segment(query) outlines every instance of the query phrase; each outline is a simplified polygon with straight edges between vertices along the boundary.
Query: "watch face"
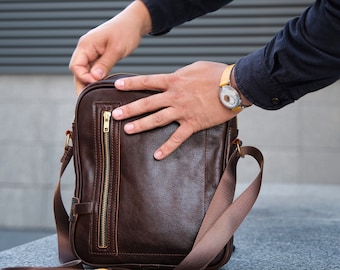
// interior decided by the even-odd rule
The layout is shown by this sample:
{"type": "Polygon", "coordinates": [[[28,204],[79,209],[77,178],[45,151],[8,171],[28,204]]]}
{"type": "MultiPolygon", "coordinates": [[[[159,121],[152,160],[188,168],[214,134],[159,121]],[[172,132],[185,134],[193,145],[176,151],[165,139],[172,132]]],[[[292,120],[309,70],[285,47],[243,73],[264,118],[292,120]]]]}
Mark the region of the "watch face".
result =
{"type": "Polygon", "coordinates": [[[224,85],[221,87],[220,94],[220,100],[224,106],[230,109],[234,109],[240,106],[241,102],[240,97],[238,93],[235,89],[228,85],[224,85]]]}

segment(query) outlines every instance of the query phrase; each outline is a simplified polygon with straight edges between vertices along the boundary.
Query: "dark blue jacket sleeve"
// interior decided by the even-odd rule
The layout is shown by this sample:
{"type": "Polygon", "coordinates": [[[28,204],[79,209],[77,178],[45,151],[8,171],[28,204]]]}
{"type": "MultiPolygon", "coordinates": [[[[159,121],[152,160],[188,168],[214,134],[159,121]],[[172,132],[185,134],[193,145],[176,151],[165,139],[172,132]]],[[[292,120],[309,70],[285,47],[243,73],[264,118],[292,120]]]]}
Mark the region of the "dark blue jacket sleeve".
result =
{"type": "MultiPolygon", "coordinates": [[[[320,89],[340,79],[340,0],[318,0],[309,7],[301,16],[290,21],[284,27],[265,47],[242,58],[235,65],[235,80],[240,91],[254,104],[265,109],[278,109],[298,99],[306,94],[320,89]]],[[[153,27],[152,34],[164,34],[172,28],[185,22],[213,11],[231,2],[231,0],[142,0],[150,11],[153,27]]]]}
{"type": "Polygon", "coordinates": [[[322,88],[336,81],[340,78],[340,0],[318,0],[312,5],[298,18],[289,21],[281,31],[263,48],[241,59],[236,63],[235,70],[235,80],[238,87],[245,96],[247,98],[256,105],[265,109],[278,109],[298,99],[304,95],[322,88]]]}
{"type": "Polygon", "coordinates": [[[150,13],[152,21],[152,34],[157,35],[163,34],[169,31],[174,27],[184,23],[198,17],[214,11],[231,2],[233,0],[142,0],[148,9],[150,13]]]}

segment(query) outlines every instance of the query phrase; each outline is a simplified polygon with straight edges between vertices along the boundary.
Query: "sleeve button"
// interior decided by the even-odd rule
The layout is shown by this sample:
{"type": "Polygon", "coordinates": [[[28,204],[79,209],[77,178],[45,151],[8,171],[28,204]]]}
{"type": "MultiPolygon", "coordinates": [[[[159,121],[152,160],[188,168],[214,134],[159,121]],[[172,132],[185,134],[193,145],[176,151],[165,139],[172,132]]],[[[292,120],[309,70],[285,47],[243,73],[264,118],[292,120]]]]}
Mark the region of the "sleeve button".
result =
{"type": "Polygon", "coordinates": [[[280,99],[276,97],[275,97],[273,98],[272,99],[272,104],[277,105],[280,103],[280,99]]]}

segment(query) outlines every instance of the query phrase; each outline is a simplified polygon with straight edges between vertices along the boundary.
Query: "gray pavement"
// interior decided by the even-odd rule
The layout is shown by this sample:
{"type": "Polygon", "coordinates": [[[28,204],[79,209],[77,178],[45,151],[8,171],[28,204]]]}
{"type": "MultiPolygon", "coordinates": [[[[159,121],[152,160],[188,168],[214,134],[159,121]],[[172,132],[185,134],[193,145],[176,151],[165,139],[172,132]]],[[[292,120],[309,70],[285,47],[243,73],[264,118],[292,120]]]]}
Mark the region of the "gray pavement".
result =
{"type": "Polygon", "coordinates": [[[55,232],[54,230],[36,229],[29,229],[25,230],[21,229],[0,229],[0,251],[6,250],[26,243],[31,242],[50,235],[54,234],[55,232]]]}
{"type": "MultiPolygon", "coordinates": [[[[307,269],[324,270],[340,269],[340,185],[326,185],[270,184],[264,183],[258,201],[252,211],[235,235],[235,243],[236,249],[229,263],[222,270],[234,270],[299,269],[307,269]]],[[[52,235],[5,251],[0,252],[0,267],[15,266],[58,266],[56,235],[52,235]]]]}

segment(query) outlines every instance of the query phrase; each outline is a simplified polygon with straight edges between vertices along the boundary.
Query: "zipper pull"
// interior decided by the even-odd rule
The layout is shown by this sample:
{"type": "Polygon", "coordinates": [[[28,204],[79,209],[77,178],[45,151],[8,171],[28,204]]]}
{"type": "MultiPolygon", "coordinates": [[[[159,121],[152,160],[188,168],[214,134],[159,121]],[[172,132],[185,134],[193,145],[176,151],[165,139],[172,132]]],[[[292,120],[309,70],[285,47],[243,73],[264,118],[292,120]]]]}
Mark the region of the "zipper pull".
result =
{"type": "Polygon", "coordinates": [[[110,124],[111,112],[109,111],[104,111],[103,116],[103,133],[108,133],[110,128],[110,124]]]}

